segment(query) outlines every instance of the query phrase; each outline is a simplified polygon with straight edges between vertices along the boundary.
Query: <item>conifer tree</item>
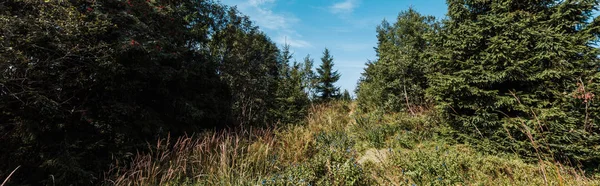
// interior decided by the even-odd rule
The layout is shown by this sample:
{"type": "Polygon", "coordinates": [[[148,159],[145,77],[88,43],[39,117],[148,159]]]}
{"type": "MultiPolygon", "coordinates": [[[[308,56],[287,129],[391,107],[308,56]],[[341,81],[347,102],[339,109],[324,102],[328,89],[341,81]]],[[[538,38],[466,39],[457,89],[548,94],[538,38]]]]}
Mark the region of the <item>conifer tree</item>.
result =
{"type": "Polygon", "coordinates": [[[342,94],[340,99],[344,101],[351,101],[352,99],[352,98],[348,90],[346,88],[342,94]]]}
{"type": "Polygon", "coordinates": [[[300,73],[302,77],[302,85],[310,100],[311,99],[315,99],[316,97],[316,90],[317,79],[316,75],[312,69],[313,68],[314,60],[309,56],[311,55],[307,55],[300,64],[301,70],[300,68],[300,73]]]}
{"type": "Polygon", "coordinates": [[[317,74],[317,79],[316,92],[320,93],[319,98],[322,101],[328,101],[339,97],[339,87],[337,87],[333,84],[340,79],[341,75],[337,71],[333,71],[334,62],[333,61],[333,56],[331,56],[329,50],[326,48],[323,53],[323,57],[321,59],[322,63],[317,70],[318,76],[317,74]]]}
{"type": "Polygon", "coordinates": [[[299,63],[295,62],[290,66],[290,61],[293,57],[293,55],[290,51],[289,45],[284,45],[282,49],[278,65],[279,70],[277,82],[277,89],[275,93],[275,106],[270,111],[273,116],[271,123],[275,124],[280,123],[285,124],[298,123],[306,117],[309,100],[308,95],[304,90],[305,88],[303,84],[301,68],[299,63]]]}
{"type": "Polygon", "coordinates": [[[591,12],[598,6],[597,1],[514,0],[500,1],[478,0],[467,1],[461,0],[448,0],[449,9],[448,13],[449,19],[444,23],[445,27],[437,43],[442,44],[440,53],[436,55],[436,73],[430,76],[432,82],[428,93],[434,97],[438,107],[463,140],[474,142],[486,150],[502,149],[514,152],[535,159],[539,153],[552,154],[554,158],[572,162],[580,162],[586,167],[597,167],[600,159],[600,152],[585,144],[598,144],[600,140],[598,124],[598,113],[590,111],[598,108],[598,104],[593,101],[593,93],[597,90],[598,84],[597,79],[598,49],[592,46],[593,41],[597,39],[598,29],[597,19],[590,25],[591,12]],[[545,148],[539,148],[531,142],[543,143],[545,148]]]}
{"type": "Polygon", "coordinates": [[[425,90],[428,85],[428,80],[425,75],[430,72],[430,62],[428,61],[432,47],[431,40],[432,33],[434,33],[436,24],[433,16],[423,16],[411,8],[406,11],[402,11],[398,16],[396,22],[392,25],[384,20],[377,28],[378,45],[376,48],[377,60],[368,63],[366,68],[359,83],[358,94],[358,104],[361,109],[382,109],[390,111],[396,111],[409,110],[413,107],[426,104],[425,95],[425,90]]]}

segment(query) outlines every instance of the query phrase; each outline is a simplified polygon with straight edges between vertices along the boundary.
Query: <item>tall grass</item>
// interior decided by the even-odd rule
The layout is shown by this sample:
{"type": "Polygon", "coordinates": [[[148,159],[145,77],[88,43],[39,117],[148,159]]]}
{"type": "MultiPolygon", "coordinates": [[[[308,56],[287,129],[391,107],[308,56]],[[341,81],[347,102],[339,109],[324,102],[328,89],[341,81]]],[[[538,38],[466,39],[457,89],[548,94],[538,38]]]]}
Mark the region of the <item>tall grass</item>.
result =
{"type": "Polygon", "coordinates": [[[1,186],[3,186],[8,183],[8,182],[11,177],[20,167],[21,166],[17,166],[4,180],[0,185],[1,186]]]}
{"type": "Polygon", "coordinates": [[[107,174],[107,184],[122,185],[414,185],[600,185],[599,181],[587,178],[577,169],[543,159],[536,163],[528,163],[511,154],[488,154],[476,151],[468,145],[457,144],[447,137],[447,127],[435,117],[435,113],[412,115],[405,113],[388,114],[380,113],[355,113],[353,103],[340,102],[312,106],[305,122],[276,129],[250,129],[239,131],[208,132],[178,139],[165,139],[158,141],[156,146],[149,147],[152,152],[145,154],[138,154],[130,164],[124,165],[115,162],[115,168],[107,174]]]}
{"type": "Polygon", "coordinates": [[[183,137],[173,141],[169,138],[158,141],[156,146],[151,148],[151,152],[147,154],[138,154],[127,168],[122,168],[117,164],[116,168],[109,173],[113,177],[107,182],[117,185],[176,185],[184,183],[188,183],[216,185],[240,185],[248,181],[256,180],[268,170],[275,168],[273,162],[275,141],[273,131],[265,129],[256,129],[239,132],[233,132],[229,131],[204,133],[197,136],[183,137]]]}

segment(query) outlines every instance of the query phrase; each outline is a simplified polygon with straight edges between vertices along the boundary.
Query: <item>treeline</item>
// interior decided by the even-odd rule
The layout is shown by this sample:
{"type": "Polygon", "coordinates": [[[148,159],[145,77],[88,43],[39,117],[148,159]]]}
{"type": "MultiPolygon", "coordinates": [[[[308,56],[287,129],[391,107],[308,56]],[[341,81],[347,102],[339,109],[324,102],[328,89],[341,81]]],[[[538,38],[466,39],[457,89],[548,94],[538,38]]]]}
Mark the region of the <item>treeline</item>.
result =
{"type": "Polygon", "coordinates": [[[437,22],[434,17],[422,15],[412,9],[400,13],[393,25],[385,21],[377,28],[377,60],[368,62],[357,91],[359,107],[363,110],[382,110],[386,112],[398,112],[403,111],[415,113],[434,108],[452,128],[451,133],[458,141],[474,145],[487,152],[503,152],[514,153],[533,161],[548,158],[592,172],[598,172],[600,168],[600,105],[597,97],[600,81],[597,41],[600,32],[600,19],[593,16],[593,12],[599,9],[597,0],[514,0],[500,1],[478,0],[447,0],[448,8],[447,18],[437,22]]]}
{"type": "Polygon", "coordinates": [[[208,129],[259,127],[303,122],[309,103],[339,98],[341,94],[333,84],[341,77],[333,68],[333,57],[325,50],[322,65],[313,72],[313,60],[308,56],[300,63],[289,61],[293,58],[288,46],[280,49],[246,17],[235,9],[210,0],[196,0],[148,1],[144,0],[56,1],[9,0],[0,2],[0,121],[0,178],[4,179],[16,168],[15,174],[10,178],[10,183],[62,185],[70,184],[81,185],[97,184],[103,181],[102,174],[115,162],[125,162],[141,150],[161,138],[193,134],[208,129]]]}

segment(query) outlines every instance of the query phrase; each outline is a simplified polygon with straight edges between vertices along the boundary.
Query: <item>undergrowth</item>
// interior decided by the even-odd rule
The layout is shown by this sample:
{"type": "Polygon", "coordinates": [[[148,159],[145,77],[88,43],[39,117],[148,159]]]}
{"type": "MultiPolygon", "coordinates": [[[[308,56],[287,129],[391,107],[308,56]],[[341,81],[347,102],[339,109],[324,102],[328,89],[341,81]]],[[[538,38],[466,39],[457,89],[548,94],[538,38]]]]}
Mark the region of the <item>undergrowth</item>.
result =
{"type": "Polygon", "coordinates": [[[410,115],[405,113],[385,114],[380,112],[362,113],[354,112],[353,102],[338,102],[325,105],[317,105],[312,107],[305,123],[292,125],[276,129],[252,129],[237,131],[208,132],[178,139],[166,139],[159,141],[158,146],[148,147],[153,150],[148,154],[138,154],[132,163],[125,165],[116,162],[112,171],[106,173],[108,178],[105,183],[109,185],[599,185],[598,176],[571,167],[548,161],[526,162],[511,154],[491,154],[478,151],[465,144],[456,143],[450,136],[452,131],[439,120],[434,113],[424,113],[417,115],[410,115]]]}

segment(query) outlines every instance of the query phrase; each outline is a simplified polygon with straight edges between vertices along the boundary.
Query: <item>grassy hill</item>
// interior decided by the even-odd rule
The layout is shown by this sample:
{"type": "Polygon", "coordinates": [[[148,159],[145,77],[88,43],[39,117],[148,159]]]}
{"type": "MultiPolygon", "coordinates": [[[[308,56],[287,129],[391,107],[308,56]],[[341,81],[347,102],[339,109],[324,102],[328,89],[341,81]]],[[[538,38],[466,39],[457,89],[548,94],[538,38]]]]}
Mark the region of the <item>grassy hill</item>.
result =
{"type": "Polygon", "coordinates": [[[425,112],[414,115],[403,113],[390,114],[376,113],[359,113],[354,111],[355,105],[350,102],[339,102],[326,105],[317,105],[312,107],[305,123],[276,129],[250,129],[242,131],[210,132],[178,139],[165,139],[153,146],[150,154],[138,154],[131,165],[119,165],[108,174],[112,179],[108,182],[120,185],[293,185],[600,185],[599,177],[552,161],[544,161],[549,158],[540,157],[540,162],[526,162],[511,154],[480,152],[467,145],[455,142],[449,129],[437,118],[435,113],[425,112]]]}

